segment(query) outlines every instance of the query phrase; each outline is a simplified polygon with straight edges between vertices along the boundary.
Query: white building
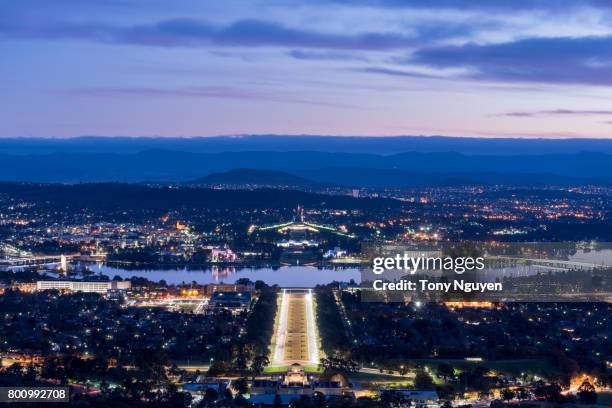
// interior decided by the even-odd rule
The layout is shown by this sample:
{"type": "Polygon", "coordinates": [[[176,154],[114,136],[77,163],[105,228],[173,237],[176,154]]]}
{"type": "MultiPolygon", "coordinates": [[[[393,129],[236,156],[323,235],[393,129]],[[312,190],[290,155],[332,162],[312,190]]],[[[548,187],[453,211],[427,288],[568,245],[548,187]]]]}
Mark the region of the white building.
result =
{"type": "Polygon", "coordinates": [[[126,290],[131,288],[131,281],[81,281],[59,280],[49,280],[47,281],[37,281],[37,290],[54,290],[52,289],[61,290],[87,292],[106,293],[111,290],[126,290]]]}
{"type": "Polygon", "coordinates": [[[223,262],[235,262],[238,258],[235,252],[234,252],[226,245],[220,247],[218,246],[209,246],[203,247],[210,251],[210,261],[214,263],[223,262]]]}

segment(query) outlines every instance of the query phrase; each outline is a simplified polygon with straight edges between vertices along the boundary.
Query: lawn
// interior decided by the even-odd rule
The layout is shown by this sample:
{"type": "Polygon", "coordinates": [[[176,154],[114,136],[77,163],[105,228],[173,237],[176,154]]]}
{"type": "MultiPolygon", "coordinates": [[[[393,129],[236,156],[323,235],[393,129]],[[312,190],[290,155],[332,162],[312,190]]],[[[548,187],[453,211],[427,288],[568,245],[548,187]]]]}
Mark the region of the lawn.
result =
{"type": "MultiPolygon", "coordinates": [[[[273,365],[269,366],[264,369],[264,373],[285,373],[289,370],[290,366],[288,365],[273,365]]],[[[301,366],[306,370],[306,372],[316,373],[317,372],[321,372],[318,367],[317,365],[311,364],[306,364],[301,366]]]]}
{"type": "Polygon", "coordinates": [[[349,374],[349,379],[354,381],[367,382],[378,382],[391,383],[403,386],[413,385],[413,380],[410,378],[405,378],[384,374],[365,373],[359,372],[349,374]]]}
{"type": "Polygon", "coordinates": [[[288,365],[276,365],[274,366],[269,366],[264,369],[264,372],[267,373],[284,373],[288,371],[289,367],[288,365]]]}
{"type": "Polygon", "coordinates": [[[517,375],[521,373],[539,374],[546,376],[559,372],[550,362],[544,359],[528,359],[480,361],[468,361],[461,359],[419,359],[417,360],[412,360],[408,363],[411,365],[419,364],[434,367],[441,364],[449,364],[458,369],[472,369],[478,366],[482,366],[489,369],[505,373],[517,375]]]}

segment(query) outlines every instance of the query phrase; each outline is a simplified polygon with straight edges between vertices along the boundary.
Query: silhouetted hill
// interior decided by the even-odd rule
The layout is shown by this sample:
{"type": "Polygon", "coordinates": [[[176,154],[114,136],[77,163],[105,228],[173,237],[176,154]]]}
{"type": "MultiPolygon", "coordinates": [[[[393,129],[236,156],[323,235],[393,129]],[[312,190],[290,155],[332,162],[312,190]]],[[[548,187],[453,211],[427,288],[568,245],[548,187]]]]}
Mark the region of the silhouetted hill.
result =
{"type": "Polygon", "coordinates": [[[143,185],[120,183],[90,183],[69,185],[28,183],[0,183],[0,195],[36,203],[39,208],[56,208],[93,211],[131,211],[135,209],[157,211],[169,211],[183,209],[240,209],[244,208],[273,209],[290,209],[301,205],[311,208],[341,208],[380,209],[405,205],[396,200],[384,199],[357,198],[341,195],[326,195],[282,189],[236,190],[219,190],[203,188],[181,187],[152,187],[143,185]]]}
{"type": "Polygon", "coordinates": [[[241,185],[264,186],[306,187],[320,186],[319,183],[297,176],[285,172],[279,171],[256,169],[239,168],[219,173],[214,173],[191,181],[190,184],[209,185],[241,185]]]}

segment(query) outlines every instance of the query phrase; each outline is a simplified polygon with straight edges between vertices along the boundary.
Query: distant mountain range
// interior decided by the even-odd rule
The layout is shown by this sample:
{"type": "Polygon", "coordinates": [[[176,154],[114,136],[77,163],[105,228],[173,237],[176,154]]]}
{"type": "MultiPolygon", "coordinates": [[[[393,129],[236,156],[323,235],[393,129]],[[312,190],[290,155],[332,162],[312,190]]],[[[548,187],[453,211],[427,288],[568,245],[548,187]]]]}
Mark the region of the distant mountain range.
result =
{"type": "Polygon", "coordinates": [[[612,185],[612,140],[580,139],[565,140],[481,139],[437,137],[396,137],[388,138],[358,137],[280,136],[246,136],[206,138],[86,138],[64,139],[0,139],[0,181],[20,181],[66,183],[99,182],[133,182],[217,184],[249,184],[267,186],[308,186],[335,185],[357,187],[403,187],[435,185],[482,184],[542,185],[552,184],[565,185],[590,183],[612,185]]]}
{"type": "MultiPolygon", "coordinates": [[[[467,155],[459,153],[423,153],[411,152],[385,156],[372,154],[313,152],[231,152],[210,154],[155,150],[150,150],[133,154],[103,153],[60,153],[17,155],[0,154],[0,180],[71,183],[111,181],[134,182],[187,182],[216,173],[245,168],[288,173],[284,175],[271,173],[241,174],[242,180],[252,179],[276,184],[289,181],[299,183],[309,182],[363,187],[446,185],[478,183],[493,184],[575,184],[594,183],[612,185],[612,154],[588,152],[570,154],[540,155],[467,155]]],[[[235,179],[238,174],[230,173],[228,180],[235,179]]]]}
{"type": "Polygon", "coordinates": [[[10,154],[89,153],[109,153],[132,154],[148,150],[167,150],[197,153],[244,152],[257,151],[280,152],[297,152],[301,151],[355,153],[386,155],[408,152],[430,153],[435,152],[453,152],[471,155],[519,155],[570,154],[585,151],[612,154],[612,139],[531,139],[509,138],[484,138],[429,136],[368,137],[302,135],[246,135],[240,136],[197,137],[174,138],[170,137],[81,137],[64,139],[48,138],[0,138],[0,153],[10,154]]]}

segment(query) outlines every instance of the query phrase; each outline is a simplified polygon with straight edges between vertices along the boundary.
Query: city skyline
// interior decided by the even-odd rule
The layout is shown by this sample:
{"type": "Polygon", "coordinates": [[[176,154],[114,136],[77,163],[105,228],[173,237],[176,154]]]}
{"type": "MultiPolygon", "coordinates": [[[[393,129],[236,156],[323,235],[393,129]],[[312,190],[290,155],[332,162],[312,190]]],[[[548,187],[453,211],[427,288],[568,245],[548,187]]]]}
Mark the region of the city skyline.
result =
{"type": "Polygon", "coordinates": [[[69,137],[85,135],[166,136],[205,136],[242,134],[433,135],[489,137],[612,138],[612,110],[610,82],[612,5],[598,0],[545,2],[536,0],[514,2],[466,0],[457,2],[441,1],[424,4],[412,1],[276,1],[206,3],[184,0],[169,4],[159,1],[118,0],[86,3],[64,0],[49,4],[38,0],[4,4],[0,24],[0,43],[5,57],[0,70],[0,92],[7,103],[0,112],[1,137],[69,137]]]}
{"type": "Polygon", "coordinates": [[[612,12],[612,0],[173,0],[0,0],[0,247],[0,403],[53,402],[68,407],[299,408],[612,408],[612,12]]]}

